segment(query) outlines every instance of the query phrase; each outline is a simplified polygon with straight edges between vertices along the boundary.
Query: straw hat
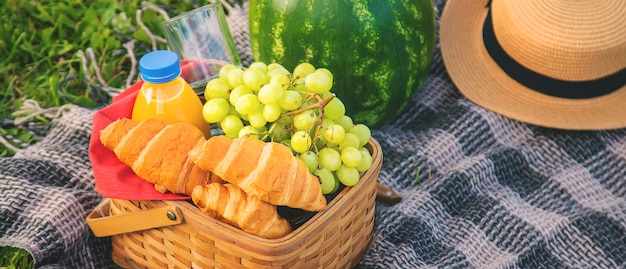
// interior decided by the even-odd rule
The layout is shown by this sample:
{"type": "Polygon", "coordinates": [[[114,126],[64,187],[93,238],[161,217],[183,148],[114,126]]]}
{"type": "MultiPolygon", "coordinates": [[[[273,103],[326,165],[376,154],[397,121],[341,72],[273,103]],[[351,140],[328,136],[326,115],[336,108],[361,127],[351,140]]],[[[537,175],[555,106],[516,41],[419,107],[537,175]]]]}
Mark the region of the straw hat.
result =
{"type": "Polygon", "coordinates": [[[450,77],[463,95],[476,104],[513,119],[547,127],[576,130],[589,130],[626,128],[626,1],[604,0],[449,0],[444,8],[440,28],[440,40],[442,56],[450,77]]]}

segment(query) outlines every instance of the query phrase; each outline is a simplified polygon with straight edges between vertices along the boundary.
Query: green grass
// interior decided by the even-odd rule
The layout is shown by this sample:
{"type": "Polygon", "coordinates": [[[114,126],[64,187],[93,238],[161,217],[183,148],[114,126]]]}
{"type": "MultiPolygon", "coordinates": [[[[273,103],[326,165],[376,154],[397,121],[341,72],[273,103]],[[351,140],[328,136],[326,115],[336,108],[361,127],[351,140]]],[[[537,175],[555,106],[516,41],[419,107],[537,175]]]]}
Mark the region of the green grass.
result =
{"type": "MultiPolygon", "coordinates": [[[[143,1],[137,0],[116,1],[94,0],[51,0],[41,1],[19,0],[0,1],[0,80],[0,136],[13,140],[11,144],[19,149],[38,140],[30,128],[14,124],[17,116],[12,114],[30,99],[35,101],[43,108],[57,107],[70,103],[92,108],[103,106],[110,102],[110,96],[104,90],[107,86],[120,89],[126,88],[127,79],[130,75],[131,62],[124,44],[131,40],[135,42],[133,52],[137,58],[153,49],[148,34],[139,27],[136,18],[137,10],[141,9],[143,1]],[[87,66],[83,66],[83,55],[88,55],[93,52],[94,59],[87,66]],[[96,79],[96,68],[100,70],[102,81],[96,79]]],[[[29,268],[33,266],[33,260],[29,253],[22,249],[3,246],[0,250],[0,268],[29,268]]],[[[149,2],[167,9],[170,16],[190,10],[199,5],[193,1],[155,0],[149,2]]],[[[153,34],[160,36],[160,23],[165,19],[156,11],[149,9],[142,13],[141,20],[153,34]]],[[[51,119],[43,116],[31,118],[29,123],[45,128],[51,119]]],[[[0,157],[11,156],[16,152],[0,142],[0,157]]],[[[166,49],[165,43],[157,43],[157,49],[166,49]]]]}
{"type": "Polygon", "coordinates": [[[31,268],[33,267],[33,259],[31,255],[25,250],[19,248],[7,247],[0,247],[0,268],[14,269],[31,268]]]}
{"type": "MultiPolygon", "coordinates": [[[[9,0],[0,2],[0,75],[0,134],[27,144],[34,142],[31,135],[13,125],[16,115],[11,114],[16,111],[29,99],[35,100],[42,108],[56,107],[69,103],[94,108],[110,102],[110,95],[104,91],[105,86],[122,89],[126,87],[131,67],[131,61],[124,44],[130,40],[135,40],[133,52],[137,58],[152,50],[152,44],[147,33],[140,28],[136,18],[136,12],[142,8],[142,0],[112,1],[68,0],[50,1],[9,0]],[[94,57],[85,67],[81,55],[89,56],[90,51],[94,57]],[[102,80],[96,79],[96,67],[100,72],[102,80]]],[[[153,34],[160,36],[160,24],[165,18],[156,11],[148,8],[141,14],[142,21],[153,34]]],[[[194,4],[181,1],[166,0],[160,1],[148,1],[157,6],[167,7],[170,16],[194,8],[194,4]]],[[[0,156],[11,156],[14,152],[0,143],[0,156]]],[[[31,121],[44,125],[48,123],[46,117],[38,117],[31,121]]],[[[167,45],[162,42],[157,42],[157,48],[165,49],[167,45]]]]}

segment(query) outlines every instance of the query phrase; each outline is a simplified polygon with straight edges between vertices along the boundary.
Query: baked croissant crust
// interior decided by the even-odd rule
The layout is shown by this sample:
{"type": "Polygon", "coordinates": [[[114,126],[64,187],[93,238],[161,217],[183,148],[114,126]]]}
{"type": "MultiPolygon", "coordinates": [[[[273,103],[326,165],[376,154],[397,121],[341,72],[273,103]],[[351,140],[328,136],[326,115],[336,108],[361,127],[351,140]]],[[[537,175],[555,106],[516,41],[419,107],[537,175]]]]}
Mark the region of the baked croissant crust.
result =
{"type": "Polygon", "coordinates": [[[246,137],[231,139],[224,136],[213,136],[188,153],[191,159],[201,169],[210,171],[224,180],[238,186],[249,195],[257,197],[261,200],[275,205],[292,207],[310,211],[323,211],[326,207],[326,200],[321,191],[319,179],[310,173],[303,161],[293,155],[291,151],[286,145],[274,142],[264,142],[254,138],[246,137]]]}
{"type": "Polygon", "coordinates": [[[278,238],[284,236],[292,231],[290,224],[278,214],[277,205],[312,211],[320,211],[326,209],[326,198],[322,195],[319,179],[310,173],[304,163],[292,154],[290,149],[285,145],[246,137],[231,139],[224,136],[216,136],[206,139],[201,131],[189,123],[167,123],[154,119],[137,122],[130,119],[122,118],[111,123],[100,132],[100,139],[103,145],[112,150],[121,161],[130,167],[141,178],[154,184],[156,190],[164,193],[168,191],[191,196],[196,206],[213,217],[240,228],[246,232],[267,238],[278,238]]]}
{"type": "Polygon", "coordinates": [[[190,195],[196,185],[221,182],[219,178],[208,171],[201,169],[188,159],[188,152],[193,148],[201,144],[206,140],[202,132],[193,125],[186,123],[168,123],[155,119],[150,119],[138,122],[123,117],[111,123],[100,132],[100,139],[102,144],[113,151],[120,161],[127,165],[141,178],[154,184],[156,190],[162,193],[169,192],[186,195],[190,195]]]}
{"type": "Polygon", "coordinates": [[[256,197],[247,195],[238,187],[228,183],[224,184],[216,183],[205,185],[199,185],[194,188],[191,196],[193,201],[202,211],[206,212],[211,216],[241,229],[245,232],[269,239],[280,238],[290,233],[292,229],[289,223],[277,213],[276,206],[260,200],[256,197]]]}

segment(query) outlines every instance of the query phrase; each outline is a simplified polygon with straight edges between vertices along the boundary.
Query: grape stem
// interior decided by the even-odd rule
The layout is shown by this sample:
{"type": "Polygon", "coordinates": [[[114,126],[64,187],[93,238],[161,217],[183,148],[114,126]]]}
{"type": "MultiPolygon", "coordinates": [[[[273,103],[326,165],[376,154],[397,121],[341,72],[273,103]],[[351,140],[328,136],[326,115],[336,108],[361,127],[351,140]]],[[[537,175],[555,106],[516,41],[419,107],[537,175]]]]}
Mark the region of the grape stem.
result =
{"type": "MultiPolygon", "coordinates": [[[[318,94],[312,94],[306,98],[314,97],[317,101],[317,102],[308,106],[292,111],[283,114],[279,117],[285,117],[289,116],[291,119],[291,128],[293,131],[293,116],[297,115],[306,111],[319,108],[320,110],[320,116],[318,120],[318,124],[314,124],[317,128],[315,135],[311,141],[316,141],[319,131],[321,128],[321,121],[323,117],[323,109],[336,95],[332,94],[322,99],[318,94]]],[[[272,133],[274,129],[278,122],[274,122],[269,128],[268,131],[264,132],[261,140],[266,140],[272,133]]]]}
{"type": "MultiPolygon", "coordinates": [[[[322,127],[322,122],[324,115],[324,110],[323,108],[335,97],[335,94],[331,94],[325,98],[321,98],[318,94],[313,94],[314,98],[319,102],[316,103],[301,109],[295,110],[297,111],[302,110],[302,112],[306,111],[308,109],[312,109],[319,108],[320,114],[317,120],[317,124],[314,125],[316,129],[314,135],[312,139],[312,144],[315,148],[316,154],[318,150],[317,147],[317,142],[320,131],[322,127]]],[[[293,118],[296,114],[292,115],[291,116],[292,121],[293,123],[293,118]]]]}
{"type": "Polygon", "coordinates": [[[317,94],[311,93],[308,98],[312,97],[316,99],[317,102],[308,106],[292,111],[286,113],[280,116],[289,116],[291,119],[291,125],[292,133],[294,128],[293,124],[295,116],[306,111],[315,109],[319,109],[320,114],[317,120],[317,124],[312,125],[316,128],[315,133],[311,140],[317,154],[317,147],[316,143],[318,139],[319,134],[322,127],[321,123],[323,119],[324,112],[323,108],[334,98],[335,98],[335,94],[333,93],[323,98],[322,98],[317,94]]]}
{"type": "Polygon", "coordinates": [[[277,123],[278,122],[275,122],[271,124],[269,128],[265,133],[261,139],[263,141],[265,141],[268,137],[272,139],[270,140],[273,141],[273,136],[270,136],[272,133],[277,123]]]}
{"type": "Polygon", "coordinates": [[[321,112],[320,118],[322,118],[323,114],[323,110],[322,108],[328,104],[335,96],[335,94],[331,94],[324,98],[322,98],[318,95],[316,94],[312,95],[316,98],[318,102],[302,108],[292,111],[286,113],[281,116],[287,116],[294,117],[294,116],[306,111],[313,109],[320,108],[320,114],[321,112]]]}

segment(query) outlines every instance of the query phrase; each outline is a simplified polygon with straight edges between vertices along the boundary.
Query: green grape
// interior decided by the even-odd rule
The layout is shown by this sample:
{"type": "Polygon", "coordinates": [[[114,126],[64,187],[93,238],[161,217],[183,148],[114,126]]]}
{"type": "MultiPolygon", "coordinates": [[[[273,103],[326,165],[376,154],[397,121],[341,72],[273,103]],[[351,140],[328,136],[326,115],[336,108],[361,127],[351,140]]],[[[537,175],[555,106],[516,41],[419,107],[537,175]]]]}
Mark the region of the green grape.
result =
{"type": "Polygon", "coordinates": [[[298,158],[302,160],[306,165],[308,169],[311,173],[315,172],[318,168],[319,163],[318,162],[316,154],[312,151],[307,151],[300,154],[299,154],[298,158]]]}
{"type": "Polygon", "coordinates": [[[277,83],[269,83],[264,85],[263,85],[258,92],[258,98],[261,103],[265,104],[278,103],[281,99],[283,95],[285,92],[284,88],[279,84],[277,83]]]}
{"type": "Polygon", "coordinates": [[[329,119],[325,117],[322,120],[322,124],[321,122],[322,128],[327,128],[335,124],[334,120],[329,119]]]}
{"type": "Polygon", "coordinates": [[[276,83],[283,86],[283,89],[287,90],[290,84],[290,79],[288,74],[284,74],[280,73],[280,74],[271,75],[270,83],[276,83]]]}
{"type": "Polygon", "coordinates": [[[354,125],[352,120],[349,116],[345,115],[338,119],[333,120],[338,124],[341,125],[344,129],[345,130],[349,131],[353,126],[354,125]]]}
{"type": "Polygon", "coordinates": [[[292,146],[291,145],[291,140],[288,138],[284,140],[282,140],[279,142],[287,146],[292,150],[293,150],[292,146]]]}
{"type": "Polygon", "coordinates": [[[292,122],[291,123],[291,118],[288,116],[281,116],[277,121],[277,123],[281,125],[290,127],[292,122]]]}
{"type": "Polygon", "coordinates": [[[274,63],[276,62],[272,63],[271,63],[267,65],[268,71],[270,71],[277,68],[284,68],[282,69],[286,68],[282,65],[278,63],[274,63]]]}
{"type": "MultiPolygon", "coordinates": [[[[294,84],[293,87],[294,90],[300,92],[307,92],[307,90],[303,83],[301,84],[294,84]]],[[[296,83],[298,83],[297,81],[296,83]]]]}
{"type": "Polygon", "coordinates": [[[243,84],[243,75],[244,71],[240,69],[236,68],[238,69],[233,69],[229,71],[226,75],[226,78],[228,82],[233,88],[243,84]]]}
{"type": "Polygon", "coordinates": [[[237,114],[242,120],[247,122],[249,120],[248,118],[248,114],[243,114],[237,113],[237,114]]]}
{"type": "Polygon", "coordinates": [[[229,97],[230,86],[228,82],[225,80],[220,78],[216,78],[211,80],[207,83],[207,84],[205,88],[204,96],[206,100],[209,100],[215,98],[221,98],[228,99],[229,97]]]}
{"type": "Polygon", "coordinates": [[[286,76],[290,75],[290,72],[286,69],[283,67],[278,67],[280,68],[275,68],[271,70],[268,71],[267,74],[270,77],[274,77],[280,75],[286,75],[286,76]]]}
{"type": "Polygon", "coordinates": [[[325,168],[331,171],[336,171],[340,167],[342,163],[340,154],[337,150],[333,148],[326,147],[321,149],[318,153],[318,159],[319,163],[322,168],[325,168]]]}
{"type": "Polygon", "coordinates": [[[276,123],[270,128],[271,132],[270,134],[271,136],[271,141],[278,141],[289,140],[291,137],[291,132],[289,131],[289,127],[284,125],[278,124],[278,122],[274,122],[276,123]]]}
{"type": "Polygon", "coordinates": [[[336,183],[338,183],[335,177],[332,172],[327,169],[323,168],[321,168],[316,170],[312,173],[317,176],[318,176],[321,182],[321,188],[322,194],[330,194],[337,190],[339,188],[336,188],[338,184],[336,183]]]}
{"type": "Polygon", "coordinates": [[[267,125],[266,125],[264,126],[263,126],[259,128],[257,128],[260,134],[261,133],[265,133],[263,132],[267,133],[268,129],[267,125]]]}
{"type": "Polygon", "coordinates": [[[325,91],[327,92],[318,93],[319,96],[323,98],[325,98],[331,95],[335,95],[330,91],[325,91]]]}
{"type": "Polygon", "coordinates": [[[333,79],[333,75],[331,71],[326,68],[319,68],[315,71],[318,72],[325,74],[328,78],[332,80],[333,79]]]}
{"type": "Polygon", "coordinates": [[[258,61],[250,64],[249,67],[251,69],[258,69],[263,73],[267,73],[268,71],[268,66],[263,62],[258,61]]]}
{"type": "Polygon", "coordinates": [[[253,68],[247,68],[243,73],[243,77],[242,77],[244,85],[248,86],[251,89],[256,92],[260,89],[262,84],[264,84],[266,79],[266,75],[259,69],[253,68]]]}
{"type": "Polygon", "coordinates": [[[298,131],[292,135],[290,142],[291,142],[291,147],[294,151],[298,153],[302,153],[308,150],[309,150],[310,146],[311,146],[312,142],[310,135],[305,131],[298,131]]]}
{"type": "Polygon", "coordinates": [[[238,116],[232,115],[228,115],[221,121],[220,121],[219,125],[222,130],[227,137],[231,138],[235,138],[239,136],[239,132],[243,127],[244,126],[242,120],[238,116]]]}
{"type": "Polygon", "coordinates": [[[237,100],[243,95],[248,94],[253,94],[253,91],[247,86],[242,84],[234,88],[230,93],[229,99],[228,99],[230,104],[233,106],[235,105],[237,100]]]}
{"type": "Polygon", "coordinates": [[[259,139],[259,130],[256,128],[252,126],[249,125],[247,126],[242,127],[238,133],[238,137],[242,137],[246,136],[251,137],[257,139],[259,139]]]}
{"type": "Polygon", "coordinates": [[[294,90],[286,90],[283,95],[281,99],[279,101],[281,108],[287,111],[292,111],[297,109],[302,105],[303,99],[301,93],[294,90]]]}
{"type": "Polygon", "coordinates": [[[333,85],[332,79],[322,72],[313,72],[305,77],[304,85],[306,89],[310,92],[316,93],[320,94],[329,91],[332,87],[332,83],[333,85]]]}
{"type": "Polygon", "coordinates": [[[319,136],[316,142],[315,141],[315,146],[317,149],[321,149],[327,147],[336,147],[337,145],[328,142],[322,137],[324,136],[319,136]]]}
{"type": "Polygon", "coordinates": [[[272,122],[276,121],[280,117],[282,109],[278,103],[273,103],[269,104],[266,104],[263,109],[263,116],[267,122],[272,122]]]}
{"type": "Polygon", "coordinates": [[[293,72],[293,76],[296,78],[304,78],[308,75],[312,73],[316,70],[314,66],[311,64],[307,62],[304,62],[299,64],[294,68],[293,72]]]}
{"type": "MultiPolygon", "coordinates": [[[[345,131],[341,125],[336,124],[332,124],[324,129],[323,137],[326,141],[334,144],[338,144],[342,142],[345,136],[345,131]]],[[[323,121],[322,126],[325,125],[323,121]]]]}
{"type": "Polygon", "coordinates": [[[339,188],[342,184],[341,183],[336,176],[334,176],[335,180],[335,186],[333,190],[330,192],[333,193],[337,192],[339,188]]]}
{"type": "Polygon", "coordinates": [[[320,141],[319,137],[323,136],[322,133],[322,129],[318,129],[316,124],[315,123],[309,131],[309,135],[311,136],[314,141],[312,142],[316,142],[320,141]]]}
{"type": "Polygon", "coordinates": [[[335,120],[339,119],[345,115],[345,106],[341,100],[337,97],[335,97],[328,102],[324,107],[324,117],[334,120],[335,120]]]}
{"type": "Polygon", "coordinates": [[[293,123],[294,127],[298,130],[309,130],[314,124],[318,118],[315,112],[311,110],[309,110],[296,115],[293,117],[293,123]]]}
{"type": "Polygon", "coordinates": [[[344,165],[350,167],[356,167],[361,163],[362,159],[362,155],[360,151],[357,148],[353,147],[346,147],[341,150],[341,159],[344,165]]]}
{"type": "Polygon", "coordinates": [[[211,123],[215,123],[219,122],[225,118],[229,113],[230,109],[230,105],[226,99],[220,98],[215,98],[213,99],[209,99],[203,106],[202,113],[203,119],[207,122],[211,123]]]}
{"type": "Polygon", "coordinates": [[[343,185],[348,186],[352,186],[356,185],[359,181],[360,179],[360,175],[357,169],[353,167],[349,167],[344,165],[341,165],[339,169],[336,171],[336,175],[339,180],[343,185]]]}
{"type": "Polygon", "coordinates": [[[241,114],[248,114],[255,110],[260,104],[258,97],[254,94],[245,94],[241,96],[240,96],[237,101],[235,105],[235,110],[241,114]]]}
{"type": "MultiPolygon", "coordinates": [[[[319,142],[323,142],[322,145],[323,146],[334,147],[338,145],[336,143],[332,143],[325,138],[326,135],[325,134],[326,129],[330,127],[331,126],[335,125],[335,122],[332,120],[325,118],[323,118],[321,123],[322,133],[319,137],[319,142]]],[[[344,137],[345,135],[345,129],[344,131],[344,137]]],[[[340,139],[343,140],[343,137],[340,139]]]]}
{"type": "Polygon", "coordinates": [[[342,142],[340,143],[339,144],[339,148],[342,150],[348,147],[359,148],[360,146],[360,141],[357,135],[352,133],[346,133],[342,142]]]}
{"type": "Polygon", "coordinates": [[[219,74],[219,78],[221,78],[227,80],[227,73],[232,70],[234,69],[238,69],[238,67],[233,64],[226,64],[220,69],[219,74]]]}
{"type": "Polygon", "coordinates": [[[356,167],[359,172],[363,172],[370,168],[373,162],[372,157],[370,153],[366,148],[362,147],[358,149],[361,154],[361,160],[360,164],[356,167]]]}
{"type": "Polygon", "coordinates": [[[371,130],[366,125],[362,124],[356,124],[349,130],[349,134],[350,133],[356,134],[359,139],[361,147],[365,145],[369,142],[371,135],[371,130]]]}
{"type": "Polygon", "coordinates": [[[257,106],[257,108],[248,114],[248,121],[253,127],[260,128],[266,125],[267,124],[267,120],[265,118],[263,114],[264,108],[264,106],[265,105],[261,104],[257,106]]]}
{"type": "Polygon", "coordinates": [[[235,110],[234,106],[230,105],[232,106],[229,106],[228,116],[229,115],[233,115],[239,117],[240,117],[240,114],[235,110]]]}

